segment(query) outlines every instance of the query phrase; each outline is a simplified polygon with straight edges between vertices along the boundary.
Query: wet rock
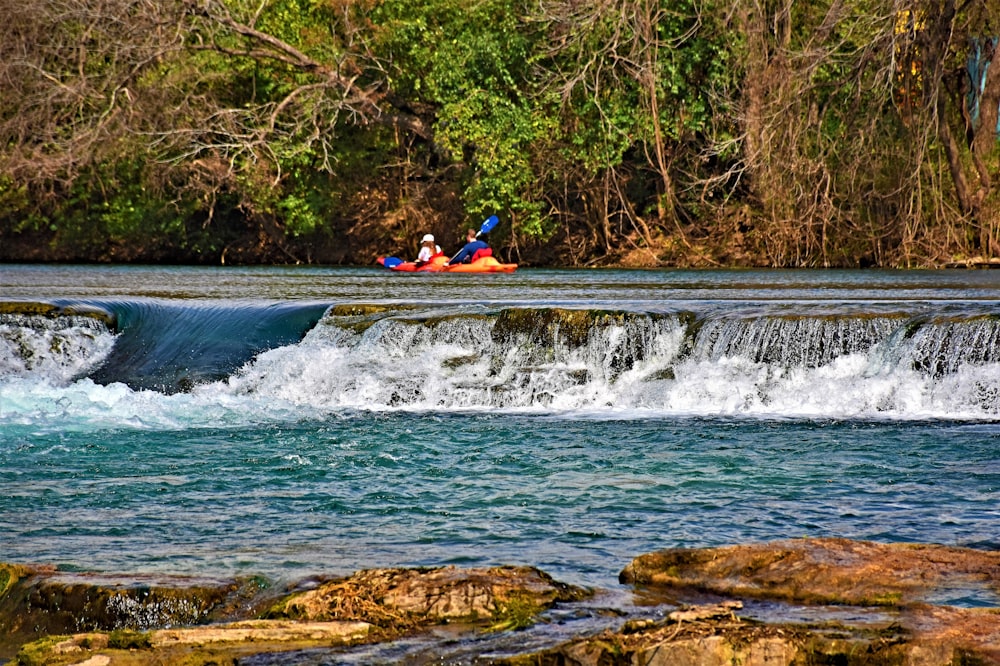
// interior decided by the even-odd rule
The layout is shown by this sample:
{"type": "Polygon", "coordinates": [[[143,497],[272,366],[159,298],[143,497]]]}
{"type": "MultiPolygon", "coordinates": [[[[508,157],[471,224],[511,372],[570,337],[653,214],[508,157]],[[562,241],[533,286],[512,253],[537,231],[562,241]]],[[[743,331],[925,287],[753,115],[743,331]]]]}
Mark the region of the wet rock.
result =
{"type": "MultiPolygon", "coordinates": [[[[997,596],[999,553],[938,546],[854,542],[841,539],[811,539],[712,549],[673,549],[637,557],[622,573],[622,581],[635,584],[641,603],[582,633],[568,627],[556,640],[539,640],[573,613],[546,612],[546,621],[520,633],[482,633],[483,628],[497,632],[530,627],[547,608],[588,597],[591,592],[560,583],[531,567],[383,569],[363,571],[347,578],[304,582],[302,589],[261,606],[260,600],[235,602],[232,591],[195,625],[182,625],[182,617],[154,616],[171,626],[79,632],[49,636],[20,648],[18,664],[131,666],[135,664],[233,664],[274,652],[272,663],[292,663],[301,650],[314,656],[317,664],[347,648],[367,655],[373,644],[395,640],[405,646],[419,632],[425,664],[441,648],[447,655],[459,636],[475,635],[460,652],[465,663],[551,666],[683,665],[804,666],[813,664],[943,666],[962,664],[1000,664],[1000,608],[956,607],[953,598],[987,604],[997,596]],[[427,638],[447,631],[440,645],[427,638]],[[649,602],[656,611],[637,613],[649,602]]],[[[49,599],[75,597],[67,591],[80,581],[57,572],[0,565],[0,600],[5,608],[19,608],[29,623],[45,618],[27,604],[8,605],[44,580],[54,590],[49,599]]],[[[109,612],[95,604],[74,607],[78,624],[84,626],[109,612]]],[[[406,662],[389,642],[381,654],[406,662]]],[[[91,588],[119,589],[90,576],[91,588]]]]}
{"type": "Polygon", "coordinates": [[[925,653],[935,652],[930,648],[949,650],[953,653],[968,656],[970,664],[975,658],[984,663],[1000,664],[1000,608],[959,608],[948,606],[936,606],[920,603],[905,607],[900,616],[900,624],[910,629],[918,648],[925,653]]]}
{"type": "Polygon", "coordinates": [[[427,569],[387,569],[362,571],[348,578],[316,583],[312,589],[291,593],[274,603],[272,596],[265,612],[258,597],[251,603],[237,603],[239,589],[232,584],[212,587],[203,584],[170,588],[160,584],[100,580],[95,576],[61,574],[50,569],[0,567],[0,590],[4,589],[5,629],[25,628],[16,637],[22,643],[45,636],[18,649],[15,662],[24,666],[90,663],[94,659],[116,666],[152,663],[214,664],[233,663],[246,656],[390,640],[437,623],[460,621],[497,631],[527,627],[540,613],[557,602],[580,599],[590,592],[560,583],[531,567],[502,567],[463,570],[450,567],[427,569]],[[170,599],[187,601],[179,606],[164,602],[170,599]]]}
{"type": "Polygon", "coordinates": [[[2,597],[19,581],[33,574],[33,570],[28,567],[12,564],[0,563],[0,597],[2,597]]]}
{"type": "Polygon", "coordinates": [[[798,654],[798,649],[791,638],[762,631],[756,635],[752,632],[742,631],[735,635],[720,628],[713,628],[708,635],[674,638],[652,646],[639,646],[628,651],[632,657],[631,662],[652,666],[729,666],[736,663],[745,666],[758,666],[782,664],[791,664],[798,654]]]}
{"type": "Polygon", "coordinates": [[[0,302],[0,314],[42,315],[51,316],[56,316],[60,312],[57,306],[47,303],[19,301],[8,301],[4,302],[0,302]]]}
{"type": "Polygon", "coordinates": [[[396,305],[364,304],[339,304],[330,307],[325,316],[319,324],[323,325],[332,326],[351,331],[357,334],[362,334],[376,322],[393,314],[398,314],[401,309],[409,309],[396,305]]]}
{"type": "Polygon", "coordinates": [[[892,606],[931,599],[948,590],[983,595],[1000,601],[1000,553],[921,544],[883,544],[843,539],[803,539],[764,544],[757,544],[707,549],[669,549],[636,557],[620,574],[620,582],[688,587],[731,596],[774,599],[812,603],[892,606]]]}
{"type": "MultiPolygon", "coordinates": [[[[572,350],[593,344],[606,355],[603,361],[608,378],[612,380],[647,356],[650,350],[649,342],[660,322],[669,317],[663,314],[596,310],[575,310],[560,308],[542,308],[520,309],[503,309],[497,317],[491,332],[492,341],[500,348],[507,349],[517,347],[519,356],[526,365],[551,363],[560,349],[572,350]],[[632,333],[622,336],[611,334],[612,328],[632,328],[632,333]]],[[[494,359],[493,373],[501,371],[502,359],[494,359]]]]}
{"type": "Polygon", "coordinates": [[[311,623],[271,620],[254,620],[205,626],[155,630],[147,632],[80,633],[69,637],[58,637],[25,646],[18,654],[15,663],[24,666],[44,665],[51,666],[98,664],[109,666],[129,666],[143,664],[184,664],[188,666],[235,664],[243,657],[269,652],[284,652],[303,649],[353,644],[367,640],[371,625],[359,622],[327,622],[311,623]]]}
{"type": "MultiPolygon", "coordinates": [[[[1000,552],[917,544],[882,544],[841,539],[804,539],[772,543],[703,549],[670,549],[637,557],[620,575],[621,582],[704,591],[725,596],[813,604],[840,604],[889,607],[896,620],[883,626],[853,626],[831,623],[807,627],[785,624],[779,629],[794,633],[794,656],[776,659],[775,664],[814,663],[819,658],[845,663],[906,663],[911,664],[1000,663],[1000,608],[959,608],[948,604],[955,601],[997,605],[1000,582],[1000,552]],[[867,655],[864,660],[852,655],[867,655]]],[[[650,632],[639,632],[631,640],[657,640],[650,632]]],[[[711,631],[712,636],[725,635],[717,624],[711,631]]]]}
{"type": "Polygon", "coordinates": [[[259,611],[260,595],[268,584],[261,579],[216,581],[186,578],[141,576],[115,577],[90,574],[59,572],[50,567],[33,567],[0,565],[0,659],[12,655],[19,645],[42,636],[92,631],[139,630],[176,625],[205,624],[259,611]]]}
{"type": "Polygon", "coordinates": [[[110,330],[115,330],[117,323],[115,316],[111,313],[97,307],[80,304],[69,306],[58,306],[48,303],[24,301],[0,301],[0,315],[42,316],[47,318],[70,317],[85,317],[99,321],[106,325],[110,330]]]}
{"type": "Polygon", "coordinates": [[[501,311],[492,330],[492,336],[495,341],[508,345],[514,342],[524,342],[544,348],[551,348],[557,345],[563,345],[569,348],[577,348],[587,343],[594,330],[614,325],[621,326],[638,322],[647,323],[663,319],[664,315],[623,311],[585,310],[575,310],[560,308],[540,308],[520,309],[512,308],[501,311]]]}
{"type": "Polygon", "coordinates": [[[326,622],[301,622],[270,620],[255,620],[192,628],[154,631],[150,635],[151,648],[166,647],[180,644],[203,645],[214,643],[269,642],[348,642],[365,637],[371,628],[370,624],[362,622],[330,621],[326,622]]]}
{"type": "Polygon", "coordinates": [[[479,361],[481,357],[477,354],[470,354],[466,355],[455,356],[447,359],[442,362],[442,366],[448,369],[453,370],[464,366],[473,364],[479,361]]]}
{"type": "Polygon", "coordinates": [[[326,315],[330,317],[360,317],[390,313],[398,311],[401,307],[397,305],[372,304],[338,304],[330,307],[326,315]]]}
{"type": "Polygon", "coordinates": [[[742,608],[743,604],[739,600],[734,601],[730,600],[714,605],[703,605],[692,608],[674,611],[668,615],[668,619],[679,623],[684,622],[699,621],[727,617],[735,618],[734,612],[742,608]]]}
{"type": "Polygon", "coordinates": [[[738,603],[688,606],[662,622],[628,622],[619,631],[607,631],[597,636],[578,639],[534,654],[493,661],[494,664],[552,666],[704,666],[811,666],[816,664],[865,665],[953,666],[957,657],[974,653],[957,651],[952,647],[948,650],[937,650],[933,643],[917,643],[896,625],[881,627],[855,627],[832,624],[797,625],[790,623],[766,623],[737,615],[738,603]]]}
{"type": "MultiPolygon", "coordinates": [[[[671,621],[639,627],[631,622],[619,632],[606,632],[598,636],[581,639],[531,655],[493,662],[516,666],[529,663],[539,666],[628,666],[730,666],[737,663],[746,666],[783,666],[792,664],[806,653],[799,647],[808,635],[804,632],[743,621],[736,618],[721,620],[717,618],[711,621],[671,621]]],[[[819,660],[811,663],[839,663],[836,661],[819,660]]],[[[697,614],[701,609],[689,607],[687,611],[697,614]]]]}
{"type": "Polygon", "coordinates": [[[428,569],[383,569],[362,571],[344,580],[327,582],[314,589],[293,595],[272,607],[269,617],[287,617],[303,620],[361,620],[383,628],[400,629],[458,619],[469,621],[491,620],[503,623],[518,614],[533,616],[557,602],[580,599],[588,593],[584,590],[556,582],[545,573],[530,567],[497,567],[485,569],[463,569],[445,567],[428,569]]]}

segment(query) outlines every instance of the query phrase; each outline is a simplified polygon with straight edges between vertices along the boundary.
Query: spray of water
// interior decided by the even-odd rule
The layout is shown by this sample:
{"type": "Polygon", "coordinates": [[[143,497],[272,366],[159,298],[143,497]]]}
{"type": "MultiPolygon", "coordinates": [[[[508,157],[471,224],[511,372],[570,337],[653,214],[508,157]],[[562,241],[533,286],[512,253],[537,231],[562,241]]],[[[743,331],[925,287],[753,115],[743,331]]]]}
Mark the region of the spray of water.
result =
{"type": "Polygon", "coordinates": [[[935,321],[892,317],[793,317],[699,318],[688,313],[664,314],[545,309],[508,309],[485,313],[415,313],[383,311],[359,316],[327,315],[298,342],[265,351],[224,380],[197,385],[190,392],[171,395],[95,383],[81,376],[106,354],[115,337],[87,322],[24,321],[3,327],[0,388],[4,417],[27,423],[41,421],[167,427],[309,417],[353,410],[501,410],[636,418],[669,414],[818,418],[926,418],[995,419],[1000,413],[1000,322],[988,316],[935,321]]]}

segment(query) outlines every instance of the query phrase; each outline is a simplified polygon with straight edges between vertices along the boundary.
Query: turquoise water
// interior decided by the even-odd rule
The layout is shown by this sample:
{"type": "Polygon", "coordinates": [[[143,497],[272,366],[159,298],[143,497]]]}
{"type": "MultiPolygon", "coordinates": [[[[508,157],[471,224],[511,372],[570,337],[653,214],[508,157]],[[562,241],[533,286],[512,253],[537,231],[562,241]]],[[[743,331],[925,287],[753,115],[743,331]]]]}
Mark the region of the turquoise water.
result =
{"type": "Polygon", "coordinates": [[[608,587],[631,557],[662,547],[720,545],[809,535],[1000,548],[1000,272],[881,273],[843,272],[522,271],[504,276],[392,276],[375,269],[235,269],[5,266],[0,269],[1,302],[66,307],[60,316],[0,315],[0,559],[80,570],[265,576],[286,581],[377,566],[531,564],[567,582],[608,587]],[[588,314],[584,334],[551,312],[556,306],[588,314]],[[327,308],[353,304],[381,306],[352,314],[327,308]],[[110,324],[84,315],[97,310],[110,324]]]}

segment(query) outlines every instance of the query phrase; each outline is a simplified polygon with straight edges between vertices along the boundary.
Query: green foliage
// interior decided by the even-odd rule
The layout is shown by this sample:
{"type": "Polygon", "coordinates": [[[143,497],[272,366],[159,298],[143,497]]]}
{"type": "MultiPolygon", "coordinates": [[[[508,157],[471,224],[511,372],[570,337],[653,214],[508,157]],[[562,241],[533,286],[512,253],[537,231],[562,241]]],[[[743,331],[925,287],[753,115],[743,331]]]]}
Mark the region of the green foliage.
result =
{"type": "MultiPolygon", "coordinates": [[[[622,0],[605,3],[553,0],[219,0],[196,11],[148,2],[127,16],[98,20],[99,9],[53,11],[29,4],[13,14],[21,40],[7,50],[27,53],[32,66],[0,83],[0,235],[32,242],[47,235],[61,258],[215,260],[241,238],[258,253],[271,242],[308,245],[347,229],[361,229],[375,242],[409,232],[396,222],[416,207],[430,219],[453,222],[461,205],[466,220],[497,214],[513,223],[502,231],[540,247],[564,230],[576,261],[600,244],[610,257],[616,246],[650,247],[685,227],[705,239],[723,233],[759,243],[757,260],[852,263],[868,243],[883,248],[901,242],[895,229],[906,228],[913,247],[934,245],[918,235],[931,227],[951,226],[941,236],[963,245],[983,241],[955,204],[946,179],[958,167],[977,183],[968,144],[952,170],[927,110],[938,104],[927,91],[952,81],[930,81],[933,58],[923,58],[928,79],[913,118],[904,118],[893,101],[894,7],[881,0],[750,5],[719,0],[622,0]],[[44,179],[26,175],[25,157],[50,160],[44,179]],[[414,118],[431,132],[388,120],[414,118]],[[169,25],[159,44],[148,27],[169,25]],[[436,206],[440,192],[461,200],[436,206]]],[[[938,48],[948,72],[961,69],[968,30],[997,16],[994,4],[966,3],[955,23],[960,32],[924,33],[911,50],[938,48]]],[[[983,220],[997,205],[996,187],[984,196],[983,220]]],[[[956,114],[949,125],[960,136],[961,120],[956,114]]],[[[997,151],[979,156],[995,167],[997,151]]]]}
{"type": "Polygon", "coordinates": [[[465,192],[468,211],[477,218],[499,211],[511,211],[519,216],[521,232],[544,238],[551,232],[541,214],[541,205],[530,197],[539,194],[533,184],[537,177],[530,161],[533,144],[543,141],[548,132],[556,130],[552,120],[541,116],[525,105],[513,103],[491,96],[485,91],[478,91],[457,102],[445,105],[440,114],[446,120],[438,134],[438,142],[449,152],[455,161],[461,161],[465,153],[471,154],[474,168],[467,180],[465,192]]]}
{"type": "Polygon", "coordinates": [[[14,183],[10,178],[0,176],[0,230],[7,226],[16,233],[38,230],[44,223],[44,219],[36,213],[27,186],[14,183]]]}
{"type": "Polygon", "coordinates": [[[108,639],[108,647],[114,649],[130,650],[143,649],[148,649],[152,647],[151,636],[147,633],[125,630],[115,630],[110,633],[108,639]]]}
{"type": "MultiPolygon", "coordinates": [[[[40,639],[24,645],[20,648],[13,662],[17,666],[52,666],[54,661],[53,657],[54,655],[53,650],[57,644],[70,638],[69,636],[63,635],[53,635],[44,637],[40,639]]],[[[69,659],[65,659],[63,663],[69,662],[69,659]]]]}
{"type": "Polygon", "coordinates": [[[185,233],[185,213],[190,211],[192,202],[169,202],[147,182],[142,160],[107,165],[101,165],[91,173],[89,178],[76,180],[65,200],[65,207],[53,212],[52,224],[57,227],[62,241],[97,247],[108,243],[129,246],[145,246],[158,240],[171,240],[183,246],[185,233]]]}
{"type": "Polygon", "coordinates": [[[388,0],[379,4],[370,17],[377,27],[376,48],[391,68],[389,79],[397,93],[413,97],[423,102],[439,105],[458,102],[473,91],[482,90],[498,96],[514,96],[525,81],[525,69],[531,45],[529,34],[522,23],[526,7],[517,0],[423,0],[416,2],[405,0],[388,0]]]}
{"type": "MultiPolygon", "coordinates": [[[[560,118],[560,130],[548,151],[558,151],[560,164],[548,172],[548,191],[592,191],[594,199],[628,198],[618,205],[608,201],[608,216],[614,206],[629,206],[641,213],[654,212],[673,199],[687,206],[679,191],[663,191],[664,182],[712,176],[698,156],[706,136],[726,131],[720,120],[728,110],[722,103],[735,78],[731,66],[739,42],[726,32],[713,12],[713,3],[684,2],[629,3],[606,5],[562,3],[562,13],[554,12],[547,18],[548,50],[538,54],[535,62],[551,83],[534,99],[560,118]],[[626,175],[610,175],[620,194],[609,195],[607,175],[610,169],[626,175]]],[[[732,143],[718,158],[729,160],[739,157],[732,143]]],[[[559,208],[572,209],[573,201],[564,201],[559,208]]],[[[711,167],[725,169],[726,164],[716,160],[711,167]]],[[[590,214],[600,217],[602,210],[590,214]]]]}
{"type": "Polygon", "coordinates": [[[535,185],[539,180],[531,157],[558,127],[558,118],[545,113],[529,99],[529,57],[533,46],[531,33],[523,21],[527,7],[515,0],[489,0],[485,2],[430,0],[415,2],[392,0],[382,3],[372,16],[382,30],[379,47],[394,68],[391,78],[397,91],[405,92],[436,109],[436,144],[451,162],[465,165],[462,178],[467,213],[472,219],[507,211],[518,220],[518,231],[534,237],[547,238],[554,228],[543,214],[542,194],[535,185]]]}
{"type": "Polygon", "coordinates": [[[258,29],[277,38],[297,46],[317,60],[323,62],[334,62],[341,53],[336,35],[338,23],[337,4],[328,0],[278,0],[264,4],[252,0],[232,4],[238,5],[237,10],[245,21],[260,11],[259,18],[252,24],[258,29]]]}
{"type": "Polygon", "coordinates": [[[95,220],[113,242],[129,243],[144,240],[157,234],[176,236],[183,230],[182,218],[178,216],[176,210],[164,207],[163,199],[149,194],[141,182],[129,181],[121,184],[120,188],[113,192],[96,206],[91,206],[83,210],[96,212],[95,220]]]}

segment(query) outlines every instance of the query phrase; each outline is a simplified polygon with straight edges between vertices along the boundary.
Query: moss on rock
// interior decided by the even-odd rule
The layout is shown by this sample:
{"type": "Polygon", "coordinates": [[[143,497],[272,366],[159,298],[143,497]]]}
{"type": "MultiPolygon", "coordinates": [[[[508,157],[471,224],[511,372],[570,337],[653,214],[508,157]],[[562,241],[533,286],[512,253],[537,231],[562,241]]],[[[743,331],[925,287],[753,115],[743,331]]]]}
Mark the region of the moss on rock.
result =
{"type": "Polygon", "coordinates": [[[48,318],[65,317],[85,317],[102,322],[111,330],[115,330],[117,322],[114,314],[97,307],[81,304],[63,307],[43,302],[21,301],[0,301],[0,315],[20,315],[30,317],[44,317],[48,318]]]}
{"type": "Polygon", "coordinates": [[[522,615],[530,608],[534,615],[558,602],[580,599],[589,594],[586,590],[556,582],[545,573],[531,567],[496,567],[485,569],[458,569],[453,566],[427,569],[378,569],[359,572],[348,578],[323,584],[315,589],[293,595],[273,605],[267,617],[287,617],[307,621],[341,620],[365,621],[390,632],[407,631],[417,626],[455,620],[482,622],[522,615]]]}

